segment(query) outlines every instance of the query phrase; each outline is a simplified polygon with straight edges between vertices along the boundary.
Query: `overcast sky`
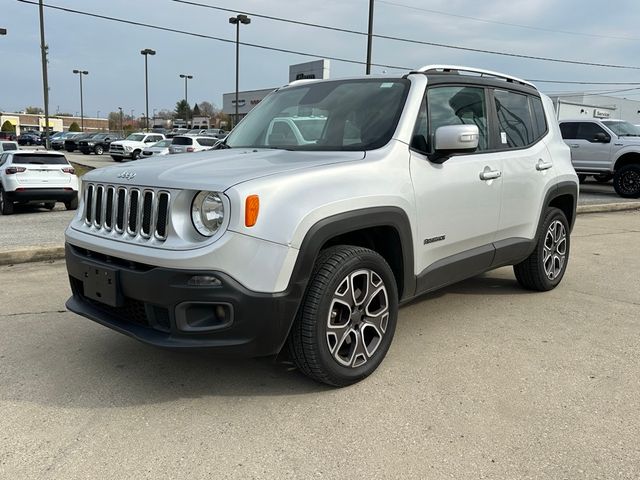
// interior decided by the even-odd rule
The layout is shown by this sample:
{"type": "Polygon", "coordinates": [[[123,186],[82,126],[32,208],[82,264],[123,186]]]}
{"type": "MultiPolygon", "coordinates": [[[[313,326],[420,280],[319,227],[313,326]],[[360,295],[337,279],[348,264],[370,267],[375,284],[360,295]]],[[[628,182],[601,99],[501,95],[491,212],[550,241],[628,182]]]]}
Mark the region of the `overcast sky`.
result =
{"type": "MultiPolygon", "coordinates": [[[[84,82],[85,116],[117,110],[118,105],[140,116],[144,109],[144,62],[139,50],[153,47],[158,55],[149,58],[150,109],[173,109],[176,101],[183,97],[184,85],[178,74],[185,73],[195,76],[189,85],[189,102],[208,100],[220,108],[223,93],[233,91],[235,83],[235,45],[45,9],[46,38],[49,48],[50,111],[79,112],[78,77],[71,72],[77,67],[91,72],[84,82]]],[[[638,65],[640,2],[632,0],[609,2],[590,0],[392,0],[388,2],[502,22],[595,35],[591,36],[537,30],[465,19],[398,6],[378,0],[375,13],[375,33],[428,41],[523,54],[611,64],[638,65]]],[[[526,78],[565,80],[640,82],[640,71],[552,63],[374,39],[373,62],[414,67],[436,63],[461,64],[502,71],[526,78]]],[[[8,36],[0,36],[0,110],[17,111],[31,105],[42,106],[42,90],[37,7],[14,0],[0,0],[0,27],[8,28],[8,36]]],[[[229,13],[176,3],[171,0],[46,0],[45,3],[220,37],[234,40],[235,30],[228,22],[229,13]]],[[[366,37],[276,22],[254,17],[251,24],[241,28],[241,41],[325,55],[361,60],[365,59],[366,37]]],[[[201,3],[345,28],[366,31],[369,0],[195,0],[201,3]]],[[[288,65],[313,60],[297,55],[241,47],[241,90],[274,87],[288,82],[288,65]]],[[[331,61],[332,78],[364,74],[364,66],[331,61]]],[[[587,89],[613,90],[626,87],[570,86],[539,84],[543,91],[587,89]]],[[[640,89],[618,95],[640,100],[640,89]]],[[[373,72],[380,73],[385,69],[376,67],[373,72]]]]}

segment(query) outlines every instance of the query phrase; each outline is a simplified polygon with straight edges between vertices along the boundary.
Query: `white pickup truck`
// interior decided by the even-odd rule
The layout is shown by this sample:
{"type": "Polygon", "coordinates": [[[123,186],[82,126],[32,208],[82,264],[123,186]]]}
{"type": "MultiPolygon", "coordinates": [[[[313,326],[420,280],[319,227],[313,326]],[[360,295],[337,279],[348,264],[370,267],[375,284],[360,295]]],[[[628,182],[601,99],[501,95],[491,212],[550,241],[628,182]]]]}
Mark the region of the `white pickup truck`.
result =
{"type": "Polygon", "coordinates": [[[140,157],[143,150],[153,144],[165,139],[164,134],[152,133],[147,133],[142,132],[138,133],[133,133],[123,140],[113,142],[110,144],[109,153],[114,161],[120,162],[127,158],[127,159],[136,160],[140,157]]]}
{"type": "Polygon", "coordinates": [[[624,198],[640,198],[640,128],[626,121],[618,120],[578,119],[574,120],[564,120],[559,123],[563,138],[571,150],[572,163],[582,183],[587,176],[593,175],[598,182],[608,182],[613,178],[614,189],[618,195],[624,198]]]}

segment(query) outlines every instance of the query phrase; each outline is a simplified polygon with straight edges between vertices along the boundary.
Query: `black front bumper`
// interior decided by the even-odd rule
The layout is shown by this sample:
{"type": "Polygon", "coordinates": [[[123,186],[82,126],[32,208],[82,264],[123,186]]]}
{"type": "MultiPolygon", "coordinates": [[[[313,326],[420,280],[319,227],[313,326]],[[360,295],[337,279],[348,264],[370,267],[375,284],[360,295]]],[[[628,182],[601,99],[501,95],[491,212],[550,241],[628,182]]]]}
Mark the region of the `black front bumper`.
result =
{"type": "Polygon", "coordinates": [[[302,289],[299,285],[284,293],[267,294],[250,291],[226,274],[214,271],[186,270],[170,269],[135,263],[93,252],[66,244],[66,260],[73,296],[65,303],[69,310],[146,343],[165,348],[201,348],[214,349],[223,354],[247,356],[261,356],[274,354],[280,351],[287,337],[302,295],[302,289]],[[87,276],[93,266],[97,271],[103,268],[110,272],[117,283],[118,306],[111,306],[88,297],[84,286],[93,286],[87,276]],[[195,275],[213,276],[221,282],[219,286],[192,286],[187,283],[195,275]],[[217,317],[212,312],[225,313],[217,317]]]}
{"type": "Polygon", "coordinates": [[[51,201],[66,202],[71,201],[77,197],[77,191],[70,188],[20,188],[22,189],[11,192],[6,192],[9,200],[19,202],[51,201]]]}

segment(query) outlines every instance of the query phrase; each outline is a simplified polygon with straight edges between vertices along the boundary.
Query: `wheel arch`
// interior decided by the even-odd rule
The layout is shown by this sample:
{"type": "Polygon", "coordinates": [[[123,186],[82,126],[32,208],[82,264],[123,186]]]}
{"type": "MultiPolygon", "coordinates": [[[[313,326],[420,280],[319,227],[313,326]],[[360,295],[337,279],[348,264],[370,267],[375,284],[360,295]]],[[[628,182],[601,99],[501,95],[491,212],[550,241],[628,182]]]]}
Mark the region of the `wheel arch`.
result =
{"type": "Polygon", "coordinates": [[[540,215],[538,230],[538,235],[543,221],[546,209],[550,207],[559,208],[565,215],[569,223],[571,231],[575,223],[576,217],[578,194],[579,187],[577,183],[571,182],[561,182],[547,193],[543,207],[543,210],[540,215]]]}
{"type": "Polygon", "coordinates": [[[316,259],[320,251],[330,246],[342,244],[360,246],[372,249],[381,255],[389,264],[396,279],[400,300],[414,296],[415,288],[413,241],[410,221],[405,211],[400,208],[388,206],[364,208],[333,215],[319,221],[308,230],[303,239],[290,283],[297,283],[306,288],[316,259]]]}
{"type": "Polygon", "coordinates": [[[627,151],[619,156],[615,161],[614,168],[614,172],[625,166],[633,164],[637,164],[640,165],[640,151],[627,151]]]}

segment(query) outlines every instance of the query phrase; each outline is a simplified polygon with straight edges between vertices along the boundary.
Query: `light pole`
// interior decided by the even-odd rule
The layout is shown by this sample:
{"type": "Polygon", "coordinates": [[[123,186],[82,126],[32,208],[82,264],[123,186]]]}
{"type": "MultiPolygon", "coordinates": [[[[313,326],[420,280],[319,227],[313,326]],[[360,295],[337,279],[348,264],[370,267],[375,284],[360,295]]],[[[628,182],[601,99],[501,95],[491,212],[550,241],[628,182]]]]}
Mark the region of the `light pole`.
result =
{"type": "Polygon", "coordinates": [[[74,69],[73,72],[74,74],[78,74],[80,79],[80,105],[81,111],[80,109],[81,117],[81,129],[84,133],[84,124],[83,103],[83,86],[82,77],[86,75],[88,75],[88,71],[74,69]]]}
{"type": "Polygon", "coordinates": [[[120,116],[120,126],[121,133],[124,137],[123,117],[123,111],[122,107],[118,107],[119,112],[120,116]]]}
{"type": "Polygon", "coordinates": [[[155,55],[157,51],[150,49],[144,49],[140,52],[145,58],[145,88],[146,108],[145,113],[146,111],[146,130],[149,130],[149,110],[148,87],[148,64],[147,60],[149,55],[155,55]]]}
{"type": "Polygon", "coordinates": [[[371,72],[371,66],[372,46],[373,30],[374,8],[374,0],[369,0],[369,13],[367,43],[366,73],[368,76],[371,72]]]}
{"type": "MultiPolygon", "coordinates": [[[[180,73],[179,77],[184,79],[185,87],[185,102],[187,106],[186,115],[186,117],[188,117],[189,112],[188,93],[188,80],[193,79],[193,75],[181,74],[180,73]]],[[[188,119],[189,118],[185,118],[185,122],[188,123],[188,119]]]]}
{"type": "Polygon", "coordinates": [[[229,18],[229,23],[236,25],[236,73],[235,96],[235,121],[234,128],[236,124],[237,125],[239,118],[238,104],[239,100],[238,98],[239,90],[239,40],[240,24],[244,24],[247,25],[251,23],[251,19],[247,16],[243,14],[240,14],[236,16],[229,18]]]}

